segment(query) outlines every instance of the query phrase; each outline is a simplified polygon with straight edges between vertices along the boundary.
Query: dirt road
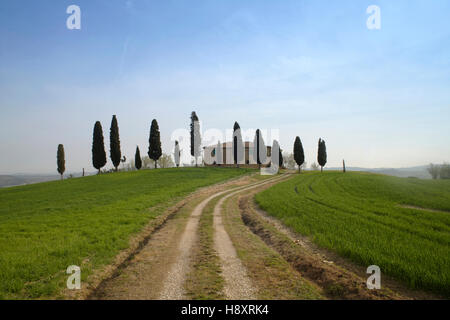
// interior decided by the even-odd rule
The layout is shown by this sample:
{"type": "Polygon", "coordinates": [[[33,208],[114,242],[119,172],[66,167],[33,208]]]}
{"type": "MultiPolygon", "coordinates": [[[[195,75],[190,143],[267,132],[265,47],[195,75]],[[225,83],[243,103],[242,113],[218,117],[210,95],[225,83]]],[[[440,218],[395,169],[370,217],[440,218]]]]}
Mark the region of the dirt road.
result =
{"type": "MultiPolygon", "coordinates": [[[[150,240],[124,265],[112,276],[104,281],[89,295],[89,299],[182,299],[186,298],[184,287],[184,282],[192,264],[191,251],[197,237],[198,221],[206,205],[212,200],[231,192],[242,192],[266,183],[266,181],[258,181],[247,176],[237,180],[206,188],[191,196],[188,203],[184,206],[156,232],[152,236],[150,240]]],[[[230,248],[230,242],[226,247],[230,248]]],[[[253,294],[248,298],[254,298],[253,294]]]]}
{"type": "MultiPolygon", "coordinates": [[[[194,193],[163,214],[157,227],[145,229],[139,237],[143,239],[133,252],[126,252],[130,256],[118,265],[111,267],[115,270],[107,276],[86,297],[90,299],[241,299],[389,299],[416,297],[406,290],[394,290],[370,291],[366,288],[364,275],[354,266],[332,254],[317,248],[307,239],[293,233],[276,220],[269,217],[254,205],[253,196],[258,192],[292,176],[289,174],[266,177],[257,175],[244,177],[202,189],[194,193]]],[[[394,283],[394,289],[400,288],[394,283]]]]}
{"type": "Polygon", "coordinates": [[[250,278],[247,276],[247,272],[245,268],[242,264],[238,256],[231,240],[223,224],[222,217],[222,206],[227,199],[239,193],[244,193],[281,179],[285,177],[276,177],[260,183],[255,184],[245,188],[237,190],[222,197],[216,205],[214,209],[214,215],[213,224],[215,233],[214,242],[214,247],[221,259],[222,272],[225,282],[225,286],[224,291],[226,299],[233,300],[256,299],[257,297],[256,290],[251,282],[250,278]]]}

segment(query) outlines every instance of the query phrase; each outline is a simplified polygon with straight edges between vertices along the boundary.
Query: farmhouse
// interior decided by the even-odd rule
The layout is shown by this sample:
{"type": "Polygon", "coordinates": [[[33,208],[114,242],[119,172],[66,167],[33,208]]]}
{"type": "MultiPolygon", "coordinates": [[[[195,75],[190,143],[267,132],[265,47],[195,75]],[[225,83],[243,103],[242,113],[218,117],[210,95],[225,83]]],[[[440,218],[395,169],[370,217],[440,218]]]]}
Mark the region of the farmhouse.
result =
{"type": "MultiPolygon", "coordinates": [[[[247,141],[243,144],[245,145],[244,152],[244,157],[243,161],[240,165],[240,167],[257,168],[258,166],[256,162],[253,157],[254,143],[247,141]]],[[[221,166],[235,166],[233,156],[233,146],[232,142],[226,142],[220,144],[222,149],[221,153],[223,158],[221,166]]],[[[214,166],[218,165],[215,160],[218,144],[210,146],[204,147],[204,160],[205,166],[214,166]]],[[[271,157],[271,147],[267,145],[267,157],[271,157]]],[[[261,165],[265,167],[269,165],[261,165]]]]}

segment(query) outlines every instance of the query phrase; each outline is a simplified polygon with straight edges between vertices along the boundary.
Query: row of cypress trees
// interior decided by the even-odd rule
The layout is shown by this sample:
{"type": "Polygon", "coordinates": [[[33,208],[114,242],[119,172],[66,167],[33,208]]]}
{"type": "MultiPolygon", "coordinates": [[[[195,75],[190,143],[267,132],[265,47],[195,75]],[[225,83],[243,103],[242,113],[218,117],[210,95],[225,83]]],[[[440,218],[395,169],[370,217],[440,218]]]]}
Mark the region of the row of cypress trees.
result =
{"type": "MultiPolygon", "coordinates": [[[[100,121],[96,121],[93,132],[92,155],[92,163],[95,169],[100,173],[102,168],[106,165],[107,160],[104,142],[103,130],[100,121]]],[[[116,115],[113,116],[110,129],[110,157],[116,172],[121,162],[125,162],[126,158],[121,156],[120,139],[118,123],[116,115]]],[[[150,159],[154,160],[156,169],[158,159],[162,156],[162,152],[159,127],[157,120],[153,118],[151,125],[149,139],[149,144],[148,155],[150,159]]],[[[65,157],[64,146],[60,144],[57,151],[57,170],[62,180],[65,170],[65,157]]],[[[135,156],[135,166],[138,170],[142,168],[142,160],[139,148],[137,145],[135,156]]]]}
{"type": "MultiPolygon", "coordinates": [[[[101,172],[101,168],[105,166],[107,162],[106,154],[104,144],[103,129],[99,120],[94,124],[92,151],[92,160],[94,168],[101,172]]],[[[121,156],[119,129],[116,115],[113,115],[110,130],[110,157],[116,171],[117,171],[121,161],[126,161],[121,156]]],[[[148,155],[150,159],[154,160],[156,169],[158,160],[162,155],[159,126],[156,119],[153,118],[150,129],[148,155]]],[[[191,142],[191,154],[195,159],[195,165],[198,166],[197,160],[200,155],[200,150],[201,140],[200,135],[199,118],[194,110],[191,114],[190,134],[191,142]]],[[[294,143],[294,159],[298,166],[300,171],[305,159],[302,143],[299,137],[297,136],[294,143]]],[[[242,142],[242,138],[235,132],[240,129],[239,123],[235,122],[233,128],[233,154],[234,162],[239,168],[238,153],[238,144],[242,142]]],[[[65,169],[65,159],[64,146],[59,144],[57,154],[57,170],[60,174],[62,179],[65,169]]],[[[318,152],[318,161],[322,172],[327,160],[326,146],[324,140],[319,139],[318,152]]],[[[260,168],[262,161],[260,158],[260,149],[265,147],[262,139],[260,130],[258,128],[255,133],[256,153],[257,157],[256,161],[260,168]]],[[[135,166],[138,170],[142,168],[142,160],[139,147],[137,145],[135,156],[135,166]]],[[[175,141],[175,162],[179,167],[180,151],[178,141],[175,141]]],[[[283,166],[283,159],[281,149],[279,150],[279,166],[283,166]]]]}
{"type": "MultiPolygon", "coordinates": [[[[294,159],[297,164],[299,168],[299,172],[301,171],[301,167],[303,164],[305,160],[304,151],[302,143],[300,138],[297,136],[295,139],[294,144],[294,148],[293,152],[294,156],[294,159]]],[[[318,147],[318,162],[321,167],[321,172],[323,171],[323,167],[325,166],[327,162],[327,158],[326,145],[324,140],[320,138],[319,140],[318,147]]]]}
{"type": "MultiPolygon", "coordinates": [[[[92,150],[92,157],[93,165],[100,173],[102,167],[106,165],[107,159],[104,144],[103,132],[101,124],[98,120],[94,126],[92,150]]],[[[115,115],[113,115],[110,131],[110,157],[116,171],[117,171],[121,161],[125,161],[121,157],[119,131],[117,119],[115,115]]],[[[158,124],[156,119],[153,119],[150,130],[148,154],[150,159],[155,160],[155,168],[157,168],[157,160],[161,157],[162,153],[159,128],[158,124]]],[[[135,157],[135,165],[138,170],[142,167],[142,159],[141,159],[139,147],[137,145],[135,157]]]]}
{"type": "MultiPolygon", "coordinates": [[[[191,112],[190,137],[190,151],[195,160],[195,165],[198,166],[197,160],[200,155],[200,151],[201,139],[199,129],[199,119],[195,111],[191,112]]],[[[234,164],[239,167],[238,151],[239,145],[243,143],[242,138],[239,134],[240,126],[236,121],[233,126],[233,156],[234,164]]],[[[303,147],[300,138],[297,136],[294,143],[294,158],[299,168],[299,172],[301,171],[301,167],[305,160],[303,147]]],[[[261,136],[261,131],[257,128],[254,141],[256,148],[256,161],[260,169],[263,160],[260,157],[260,149],[265,149],[265,146],[261,136]]],[[[318,162],[321,167],[321,172],[327,161],[327,157],[325,141],[320,138],[319,140],[318,153],[318,162]]],[[[178,141],[175,141],[175,161],[178,167],[179,164],[180,152],[178,141]]],[[[282,150],[279,148],[279,166],[282,167],[283,161],[282,150]]],[[[221,153],[221,145],[219,140],[217,150],[221,153]]]]}
{"type": "MultiPolygon", "coordinates": [[[[242,138],[237,131],[240,130],[240,125],[235,121],[233,128],[233,156],[234,164],[239,167],[238,151],[238,147],[242,147],[242,138]]],[[[297,136],[294,142],[294,159],[297,164],[299,168],[299,172],[301,172],[301,167],[305,161],[304,150],[302,144],[301,139],[297,136]]],[[[256,158],[256,162],[260,168],[263,161],[260,157],[260,150],[266,148],[259,129],[257,129],[255,133],[254,143],[256,158]]],[[[327,157],[325,141],[320,138],[319,140],[318,153],[318,162],[321,167],[321,172],[327,161],[327,157]]],[[[284,162],[281,148],[279,148],[279,167],[282,167],[284,162]]],[[[191,154],[194,155],[192,151],[193,149],[193,137],[192,124],[191,127],[191,154]]],[[[198,121],[198,117],[196,115],[194,111],[193,114],[195,117],[196,121],[198,121]]],[[[221,149],[219,141],[218,148],[221,149]]]]}

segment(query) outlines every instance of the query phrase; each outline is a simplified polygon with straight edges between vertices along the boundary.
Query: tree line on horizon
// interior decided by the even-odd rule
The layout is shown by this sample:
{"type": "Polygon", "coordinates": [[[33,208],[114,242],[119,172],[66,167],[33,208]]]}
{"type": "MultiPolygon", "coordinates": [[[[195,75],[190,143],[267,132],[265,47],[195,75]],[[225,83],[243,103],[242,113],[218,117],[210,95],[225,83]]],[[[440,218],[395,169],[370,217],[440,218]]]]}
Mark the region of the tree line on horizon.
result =
{"type": "MultiPolygon", "coordinates": [[[[106,165],[107,159],[104,145],[103,130],[100,121],[96,121],[94,128],[92,150],[92,159],[93,165],[101,174],[101,168],[106,165]]],[[[121,162],[125,162],[127,158],[121,158],[120,142],[119,135],[119,130],[116,116],[113,115],[110,132],[110,157],[117,172],[121,162]]],[[[157,168],[157,161],[162,155],[159,126],[156,119],[153,119],[150,127],[148,155],[150,159],[154,160],[155,164],[155,168],[157,168]]],[[[136,169],[140,170],[142,166],[142,158],[141,158],[139,146],[137,146],[135,156],[135,165],[136,169]]]]}
{"type": "MultiPolygon", "coordinates": [[[[92,148],[92,165],[100,174],[102,168],[107,164],[107,157],[105,149],[103,131],[100,121],[96,121],[94,126],[92,148]]],[[[113,115],[110,130],[110,158],[114,167],[114,171],[118,172],[119,163],[125,163],[126,157],[121,155],[119,128],[116,115],[113,115]]],[[[152,160],[156,170],[158,161],[163,155],[161,145],[161,140],[159,126],[157,120],[153,118],[150,128],[148,153],[148,158],[152,160]]],[[[192,111],[190,118],[190,153],[194,160],[195,166],[198,167],[198,158],[201,154],[201,143],[199,119],[195,111],[192,111]]],[[[233,128],[233,161],[238,169],[242,159],[238,158],[243,156],[239,154],[238,149],[243,147],[243,143],[238,122],[235,122],[233,128]]],[[[298,167],[299,172],[301,172],[301,168],[305,163],[305,157],[302,143],[298,135],[294,140],[293,155],[294,160],[298,167]]],[[[266,149],[260,130],[258,128],[255,133],[254,145],[255,145],[254,159],[260,168],[264,161],[261,157],[260,151],[266,149]]],[[[65,170],[65,153],[63,145],[59,143],[57,153],[57,170],[62,180],[65,170]]],[[[322,171],[327,162],[327,157],[325,141],[320,137],[318,147],[318,155],[317,159],[322,171]]],[[[143,166],[143,161],[139,147],[137,145],[134,160],[134,167],[139,171],[143,166]]],[[[175,141],[174,159],[177,168],[180,164],[181,152],[178,141],[175,141]]],[[[281,148],[279,148],[279,168],[283,167],[284,161],[281,148]]],[[[274,143],[278,146],[278,142],[274,139],[274,143]]],[[[218,146],[222,145],[219,140],[218,146]]],[[[145,162],[145,168],[148,164],[145,162]]]]}
{"type": "MultiPolygon", "coordinates": [[[[191,118],[190,135],[191,141],[191,154],[195,159],[196,167],[197,165],[197,158],[199,154],[199,147],[201,138],[199,134],[198,125],[199,120],[196,113],[192,111],[191,118]]],[[[242,137],[240,134],[240,126],[238,122],[235,122],[233,126],[232,148],[234,165],[239,169],[239,163],[243,160],[238,158],[243,156],[238,154],[238,149],[243,147],[242,137]]],[[[254,144],[255,152],[253,153],[254,159],[260,169],[264,161],[261,157],[261,151],[266,149],[260,130],[258,128],[255,133],[254,144]]],[[[300,138],[297,136],[294,143],[294,158],[300,172],[305,160],[304,151],[300,138]]],[[[319,138],[318,155],[318,162],[322,171],[327,162],[327,155],[325,141],[319,138]]],[[[279,150],[279,167],[282,167],[284,162],[283,156],[281,147],[279,150]]],[[[218,141],[216,150],[221,154],[216,156],[216,158],[222,158],[221,150],[222,150],[220,141],[218,141]]],[[[174,143],[178,146],[178,140],[174,143]]],[[[278,144],[276,140],[273,141],[278,144]]]]}
{"type": "Polygon", "coordinates": [[[439,179],[450,179],[450,164],[446,163],[444,163],[441,165],[439,165],[431,163],[427,168],[427,170],[434,180],[439,179]]]}

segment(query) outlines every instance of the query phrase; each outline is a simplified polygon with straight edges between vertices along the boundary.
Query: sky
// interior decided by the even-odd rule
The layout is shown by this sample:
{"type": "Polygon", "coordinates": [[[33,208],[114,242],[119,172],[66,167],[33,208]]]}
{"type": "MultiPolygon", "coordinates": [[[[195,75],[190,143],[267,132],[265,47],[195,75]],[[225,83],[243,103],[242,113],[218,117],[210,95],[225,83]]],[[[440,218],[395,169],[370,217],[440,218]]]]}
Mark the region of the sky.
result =
{"type": "MultiPolygon", "coordinates": [[[[106,151],[109,156],[109,131],[112,115],[117,115],[123,155],[132,160],[137,144],[146,155],[151,121],[157,119],[161,132],[163,152],[172,154],[175,137],[189,128],[190,113],[195,110],[200,120],[204,146],[228,139],[235,120],[250,136],[258,128],[274,134],[285,152],[292,152],[295,136],[301,136],[308,166],[317,160],[317,144],[319,137],[326,141],[329,167],[340,166],[344,158],[347,166],[370,167],[405,167],[450,161],[450,0],[355,1],[293,0],[70,0],[1,0],[0,5],[0,174],[21,173],[56,173],[56,153],[58,144],[65,144],[67,172],[93,171],[91,151],[93,126],[97,120],[102,122],[106,151]],[[81,9],[81,29],[68,29],[66,23],[70,15],[65,10],[74,3],[81,9]],[[379,5],[381,26],[379,30],[368,30],[366,23],[370,15],[365,10],[371,5],[379,5]],[[214,132],[228,135],[217,137],[214,132]]],[[[188,146],[182,138],[183,162],[190,162],[188,146]]],[[[272,137],[266,136],[266,145],[272,137]]]]}

